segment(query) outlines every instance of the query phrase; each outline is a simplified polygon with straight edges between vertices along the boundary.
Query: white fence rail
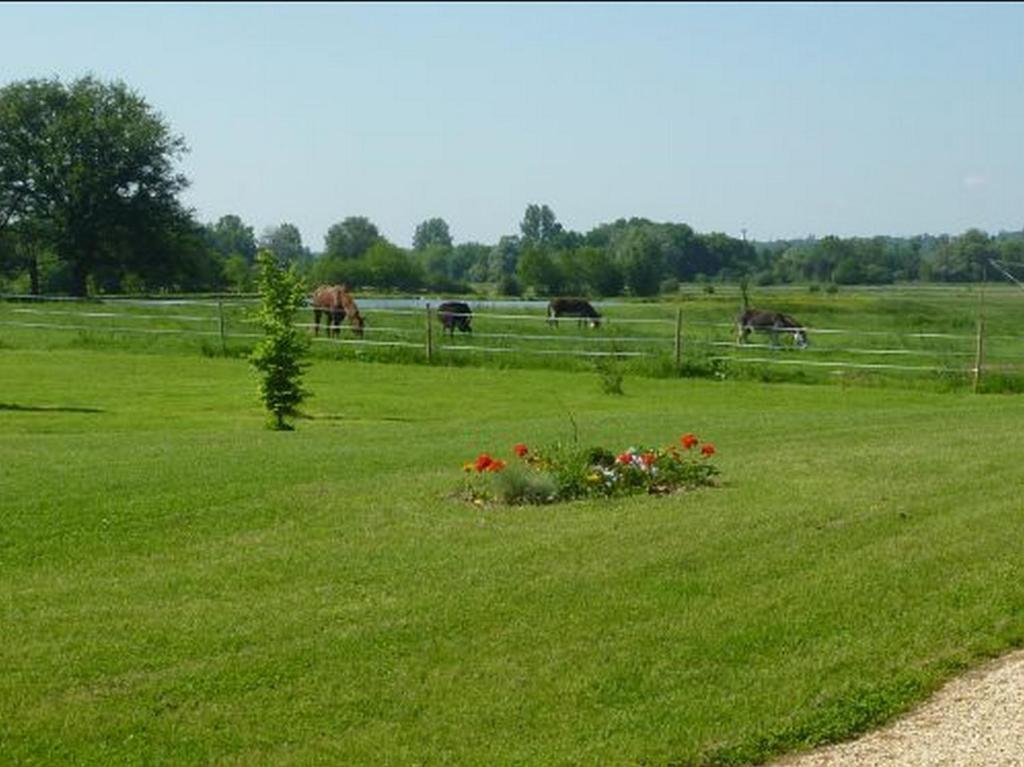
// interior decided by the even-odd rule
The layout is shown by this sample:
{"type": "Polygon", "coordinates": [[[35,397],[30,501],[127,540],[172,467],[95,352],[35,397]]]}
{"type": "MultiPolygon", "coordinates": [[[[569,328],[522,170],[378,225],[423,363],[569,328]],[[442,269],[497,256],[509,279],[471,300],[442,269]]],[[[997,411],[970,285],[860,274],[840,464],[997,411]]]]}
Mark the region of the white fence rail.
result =
{"type": "MultiPolygon", "coordinates": [[[[977,376],[983,367],[980,326],[978,334],[915,331],[899,332],[845,328],[809,328],[813,338],[856,337],[865,339],[864,344],[813,344],[802,351],[763,343],[736,343],[734,323],[659,317],[603,317],[601,329],[577,329],[576,318],[562,318],[555,325],[541,312],[474,311],[472,318],[477,327],[471,334],[448,335],[437,322],[436,307],[426,302],[421,308],[371,308],[362,339],[353,337],[347,324],[343,325],[340,337],[314,336],[315,343],[349,347],[419,349],[429,359],[436,354],[514,354],[592,358],[674,358],[677,365],[697,349],[709,362],[745,365],[755,364],[857,370],[947,371],[954,369],[977,376]],[[511,323],[545,323],[534,332],[503,327],[511,323]],[[620,336],[613,332],[619,325],[635,329],[620,336]],[[944,342],[943,348],[925,348],[923,342],[944,342]],[[375,325],[375,317],[385,320],[385,324],[375,325]],[[884,338],[878,348],[870,344],[884,338]]],[[[30,303],[0,300],[0,328],[32,330],[218,338],[223,346],[232,340],[259,338],[251,328],[254,321],[247,314],[253,301],[184,300],[168,301],[119,299],[103,302],[102,308],[86,307],[67,299],[34,300],[30,303]]],[[[1015,370],[1024,342],[1024,336],[991,335],[984,340],[1017,345],[1010,359],[992,359],[987,366],[994,370],[1015,370]]],[[[313,332],[313,322],[296,322],[295,327],[313,332]]]]}

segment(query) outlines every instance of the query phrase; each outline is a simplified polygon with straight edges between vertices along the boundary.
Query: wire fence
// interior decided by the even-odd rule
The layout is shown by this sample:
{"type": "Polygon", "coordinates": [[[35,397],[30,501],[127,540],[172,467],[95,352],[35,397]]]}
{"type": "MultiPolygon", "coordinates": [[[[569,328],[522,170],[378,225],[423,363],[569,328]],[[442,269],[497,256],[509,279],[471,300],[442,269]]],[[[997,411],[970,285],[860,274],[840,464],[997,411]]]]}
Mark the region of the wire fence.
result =
{"type": "MultiPolygon", "coordinates": [[[[331,345],[344,348],[406,350],[428,360],[476,355],[580,358],[659,359],[681,366],[697,364],[752,366],[781,366],[823,370],[902,371],[917,374],[954,372],[979,378],[985,370],[1007,373],[1021,370],[1024,336],[1006,332],[986,334],[984,322],[979,321],[974,333],[939,330],[879,329],[868,327],[807,327],[812,342],[807,348],[795,349],[786,333],[739,342],[735,322],[685,312],[665,304],[619,305],[622,316],[607,306],[600,328],[592,328],[572,318],[553,322],[535,307],[472,312],[470,333],[441,326],[435,306],[428,302],[418,306],[375,307],[362,313],[366,319],[363,337],[355,337],[346,322],[337,337],[305,320],[294,325],[310,334],[318,346],[331,345]]],[[[232,343],[251,344],[261,336],[252,317],[253,300],[107,300],[85,304],[65,299],[38,299],[0,296],[0,327],[6,333],[68,333],[197,338],[225,349],[232,343]]]]}

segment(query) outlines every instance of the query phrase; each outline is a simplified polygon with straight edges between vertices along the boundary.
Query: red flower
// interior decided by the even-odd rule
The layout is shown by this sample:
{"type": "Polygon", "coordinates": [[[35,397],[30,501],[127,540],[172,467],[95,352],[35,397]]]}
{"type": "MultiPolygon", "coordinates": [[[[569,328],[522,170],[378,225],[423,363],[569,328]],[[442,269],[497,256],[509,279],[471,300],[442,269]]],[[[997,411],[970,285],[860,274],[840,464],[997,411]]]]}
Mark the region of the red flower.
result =
{"type": "Polygon", "coordinates": [[[616,457],[616,462],[620,464],[630,464],[632,456],[629,452],[625,452],[616,457]]]}
{"type": "Polygon", "coordinates": [[[527,446],[523,443],[519,443],[514,446],[513,450],[518,457],[524,457],[528,452],[527,446]]]}
{"type": "Polygon", "coordinates": [[[701,453],[705,456],[710,456],[716,453],[714,445],[710,443],[705,443],[701,449],[701,453]]]}
{"type": "Polygon", "coordinates": [[[651,452],[647,452],[649,453],[644,453],[641,457],[642,462],[647,466],[651,465],[655,462],[657,457],[655,453],[651,452]]]}
{"type": "Polygon", "coordinates": [[[688,433],[683,435],[680,439],[680,441],[684,448],[688,450],[698,443],[698,440],[692,433],[688,433]]]}
{"type": "Polygon", "coordinates": [[[498,472],[502,470],[506,467],[506,462],[502,460],[498,459],[493,461],[487,466],[487,471],[494,472],[498,472]]]}
{"type": "Polygon", "coordinates": [[[488,469],[493,462],[494,462],[490,455],[486,453],[482,453],[475,461],[474,467],[477,472],[482,472],[488,469]]]}

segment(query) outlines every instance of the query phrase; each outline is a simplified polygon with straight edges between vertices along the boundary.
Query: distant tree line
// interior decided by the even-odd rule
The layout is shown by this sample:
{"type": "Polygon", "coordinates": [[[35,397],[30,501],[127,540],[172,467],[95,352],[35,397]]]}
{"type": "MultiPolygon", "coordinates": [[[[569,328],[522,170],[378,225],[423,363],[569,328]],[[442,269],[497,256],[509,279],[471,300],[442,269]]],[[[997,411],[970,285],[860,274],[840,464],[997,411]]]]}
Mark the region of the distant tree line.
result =
{"type": "Polygon", "coordinates": [[[366,216],[346,216],[329,228],[320,251],[311,251],[296,225],[285,222],[257,233],[235,213],[203,224],[177,200],[189,182],[172,168],[188,147],[142,99],[120,82],[107,84],[86,76],[67,85],[55,79],[19,81],[0,89],[0,291],[77,295],[140,292],[249,292],[255,289],[257,250],[267,248],[283,263],[292,264],[309,284],[344,282],[357,289],[459,293],[481,288],[503,295],[651,296],[678,291],[679,284],[746,281],[759,285],[809,283],[849,285],[913,281],[962,282],[1004,278],[988,266],[993,258],[1024,275],[1024,230],[990,235],[974,228],[955,236],[816,238],[768,242],[744,241],[719,232],[699,233],[686,224],[632,218],[601,224],[585,233],[565,229],[547,204],[528,204],[516,231],[493,243],[455,242],[446,220],[435,216],[416,226],[410,249],[388,241],[366,216]]]}

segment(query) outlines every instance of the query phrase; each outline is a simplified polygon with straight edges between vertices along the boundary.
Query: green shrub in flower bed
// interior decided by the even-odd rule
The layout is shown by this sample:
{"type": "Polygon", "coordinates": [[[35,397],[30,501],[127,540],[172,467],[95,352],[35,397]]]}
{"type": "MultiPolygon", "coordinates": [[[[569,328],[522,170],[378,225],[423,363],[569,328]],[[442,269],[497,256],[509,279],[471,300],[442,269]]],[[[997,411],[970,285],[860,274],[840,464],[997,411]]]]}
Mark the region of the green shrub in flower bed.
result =
{"type": "Polygon", "coordinates": [[[513,448],[514,457],[507,461],[483,452],[476,460],[462,465],[466,476],[462,496],[476,505],[495,503],[510,505],[553,503],[591,497],[610,497],[645,493],[655,495],[714,485],[719,471],[712,459],[716,452],[712,442],[701,443],[693,434],[683,434],[678,444],[662,448],[631,447],[617,454],[602,447],[581,448],[559,443],[533,452],[522,442],[513,448]]]}

